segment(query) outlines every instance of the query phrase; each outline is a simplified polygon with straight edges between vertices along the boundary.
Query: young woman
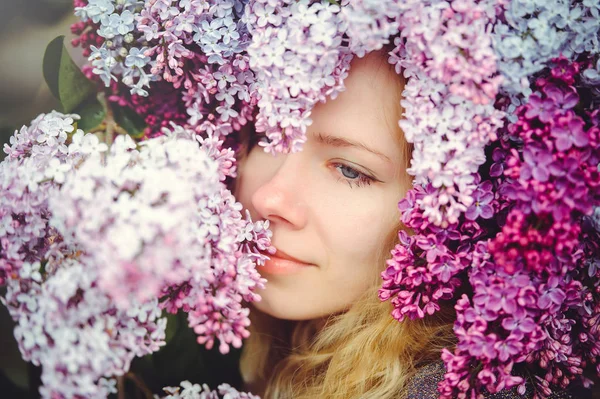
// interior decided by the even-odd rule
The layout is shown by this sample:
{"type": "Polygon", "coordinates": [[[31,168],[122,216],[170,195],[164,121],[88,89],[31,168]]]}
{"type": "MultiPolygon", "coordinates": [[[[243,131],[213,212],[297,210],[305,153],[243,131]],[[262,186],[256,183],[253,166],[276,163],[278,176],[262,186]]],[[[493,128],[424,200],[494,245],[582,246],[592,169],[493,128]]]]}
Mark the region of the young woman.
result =
{"type": "MultiPolygon", "coordinates": [[[[236,190],[237,197],[256,219],[269,219],[277,252],[259,271],[268,281],[260,302],[253,304],[251,334],[243,349],[241,371],[248,390],[265,398],[306,399],[324,398],[365,399],[410,398],[437,398],[437,384],[443,377],[444,369],[440,359],[441,348],[453,346],[453,304],[425,320],[398,322],[391,316],[391,303],[378,300],[381,272],[397,239],[400,215],[396,204],[412,186],[412,179],[406,172],[411,156],[411,149],[397,123],[403,114],[400,104],[404,81],[387,62],[386,52],[378,51],[354,60],[345,83],[347,89],[335,99],[316,105],[312,113],[313,123],[307,131],[308,139],[300,153],[275,156],[265,153],[253,138],[242,162],[236,190]]],[[[508,396],[489,396],[497,398],[518,397],[513,392],[508,396]]]]}

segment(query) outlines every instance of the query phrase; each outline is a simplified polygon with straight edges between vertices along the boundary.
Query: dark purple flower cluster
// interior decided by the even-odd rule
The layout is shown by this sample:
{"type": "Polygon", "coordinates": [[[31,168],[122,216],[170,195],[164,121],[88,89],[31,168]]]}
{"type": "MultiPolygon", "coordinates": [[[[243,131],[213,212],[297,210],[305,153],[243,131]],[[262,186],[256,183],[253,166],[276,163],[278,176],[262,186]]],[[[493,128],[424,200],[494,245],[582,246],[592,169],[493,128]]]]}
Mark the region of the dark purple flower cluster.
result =
{"type": "Polygon", "coordinates": [[[423,317],[440,309],[441,301],[453,298],[460,285],[462,294],[456,303],[455,333],[458,341],[454,352],[445,349],[442,355],[448,372],[439,388],[443,398],[474,398],[486,391],[492,393],[513,387],[523,394],[532,382],[535,399],[547,397],[555,389],[567,388],[573,381],[589,386],[592,376],[600,374],[597,358],[600,354],[600,286],[599,235],[591,217],[600,203],[600,129],[590,94],[580,82],[580,72],[588,66],[589,61],[573,62],[560,58],[554,60],[552,68],[535,81],[535,91],[526,104],[516,110],[517,121],[506,127],[499,139],[488,146],[489,162],[482,166],[477,176],[478,188],[473,194],[473,203],[458,223],[443,229],[429,224],[415,203],[431,188],[415,188],[399,206],[403,213],[402,220],[415,234],[399,233],[400,243],[393,251],[386,270],[382,275],[384,283],[379,295],[382,300],[392,298],[396,319],[423,317]],[[534,370],[537,377],[528,381],[523,367],[534,370]]]}
{"type": "Polygon", "coordinates": [[[440,309],[439,301],[451,299],[461,283],[459,276],[461,272],[470,266],[473,260],[471,250],[474,244],[487,233],[476,219],[491,218],[496,207],[489,180],[479,184],[474,196],[478,198],[468,210],[465,215],[470,218],[444,228],[431,223],[416,204],[421,199],[426,197],[430,191],[436,191],[431,184],[425,187],[415,186],[398,205],[402,215],[402,222],[416,234],[409,234],[401,229],[399,234],[400,243],[392,250],[392,256],[387,262],[387,269],[382,273],[383,285],[379,292],[380,300],[386,300],[393,297],[392,302],[394,306],[393,317],[400,321],[407,316],[412,319],[421,318],[426,314],[430,315],[440,309]]]}

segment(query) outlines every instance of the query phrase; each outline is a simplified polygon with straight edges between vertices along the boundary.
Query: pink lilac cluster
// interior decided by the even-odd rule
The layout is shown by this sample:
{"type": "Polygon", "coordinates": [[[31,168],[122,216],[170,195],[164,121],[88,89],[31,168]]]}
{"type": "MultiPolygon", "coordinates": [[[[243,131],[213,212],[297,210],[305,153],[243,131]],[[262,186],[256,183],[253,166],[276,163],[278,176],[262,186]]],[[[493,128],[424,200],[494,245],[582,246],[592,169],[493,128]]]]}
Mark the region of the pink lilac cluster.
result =
{"type": "MultiPolygon", "coordinates": [[[[217,390],[211,390],[205,383],[201,386],[198,384],[193,384],[188,381],[182,381],[179,387],[166,387],[162,389],[169,395],[161,397],[159,399],[238,399],[259,399],[259,397],[248,393],[239,392],[228,384],[222,384],[218,386],[217,390]]],[[[154,397],[158,399],[158,395],[154,397]]]]}
{"type": "Polygon", "coordinates": [[[503,78],[498,74],[495,55],[492,44],[492,30],[497,18],[501,12],[505,0],[474,0],[432,1],[413,0],[401,3],[400,12],[399,36],[395,40],[396,47],[394,60],[399,72],[401,67],[406,70],[404,75],[424,74],[429,78],[448,86],[448,92],[477,104],[486,104],[493,103],[503,78]]]}
{"type": "Polygon", "coordinates": [[[275,253],[270,243],[271,233],[268,221],[252,222],[248,213],[245,220],[240,220],[239,211],[242,207],[229,192],[219,201],[208,201],[200,204],[205,210],[200,211],[207,215],[212,214],[213,222],[221,229],[233,229],[233,225],[237,225],[235,241],[224,245],[214,244],[211,273],[205,273],[204,279],[200,281],[194,279],[164,288],[161,294],[161,307],[172,313],[177,313],[180,309],[188,314],[188,323],[198,336],[197,341],[210,349],[214,346],[215,339],[219,339],[219,351],[224,354],[229,352],[231,345],[236,348],[241,348],[243,339],[249,337],[249,309],[242,307],[242,301],[250,302],[262,300],[255,290],[265,287],[266,280],[262,278],[256,269],[256,265],[263,265],[266,259],[265,253],[275,253]]]}
{"type": "Polygon", "coordinates": [[[416,233],[410,236],[403,232],[384,273],[380,299],[392,299],[396,319],[421,318],[438,310],[443,301],[455,298],[458,287],[464,293],[456,302],[456,321],[454,330],[458,340],[455,351],[444,350],[442,357],[448,370],[440,387],[441,398],[471,398],[515,387],[519,393],[529,392],[536,398],[546,398],[555,389],[563,389],[575,382],[588,386],[600,373],[597,360],[600,353],[600,281],[598,251],[600,244],[600,234],[590,221],[600,201],[600,123],[588,91],[581,86],[581,71],[590,61],[574,62],[561,58],[555,60],[552,68],[535,82],[536,92],[530,96],[528,103],[517,110],[517,121],[503,130],[498,140],[488,146],[489,159],[480,169],[473,203],[457,223],[441,229],[430,223],[415,203],[434,188],[430,185],[423,188],[417,187],[399,204],[403,222],[416,233]],[[523,366],[538,377],[528,381],[523,366]]]}

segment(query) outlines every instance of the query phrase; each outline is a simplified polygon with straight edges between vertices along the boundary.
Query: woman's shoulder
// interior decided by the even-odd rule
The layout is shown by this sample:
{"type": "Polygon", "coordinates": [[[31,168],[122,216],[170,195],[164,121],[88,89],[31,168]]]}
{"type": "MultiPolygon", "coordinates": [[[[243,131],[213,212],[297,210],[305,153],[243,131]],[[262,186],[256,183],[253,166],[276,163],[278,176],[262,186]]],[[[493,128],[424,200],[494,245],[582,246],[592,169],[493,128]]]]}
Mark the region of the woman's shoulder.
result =
{"type": "MultiPolygon", "coordinates": [[[[437,388],[439,383],[443,380],[445,372],[444,362],[440,361],[435,363],[430,364],[419,369],[409,384],[408,391],[408,399],[438,399],[439,395],[437,388]]],[[[487,399],[529,399],[532,395],[519,395],[514,388],[513,390],[507,390],[494,394],[489,394],[484,397],[487,399]]],[[[548,399],[575,399],[571,395],[566,392],[558,392],[551,395],[548,399]]]]}

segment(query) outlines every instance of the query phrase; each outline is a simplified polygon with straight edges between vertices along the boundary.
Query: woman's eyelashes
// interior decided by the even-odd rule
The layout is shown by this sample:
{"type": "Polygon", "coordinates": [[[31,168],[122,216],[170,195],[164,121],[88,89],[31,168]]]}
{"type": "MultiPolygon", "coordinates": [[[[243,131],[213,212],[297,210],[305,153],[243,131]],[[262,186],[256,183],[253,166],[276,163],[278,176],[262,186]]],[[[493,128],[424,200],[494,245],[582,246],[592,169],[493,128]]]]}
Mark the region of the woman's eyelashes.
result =
{"type": "Polygon", "coordinates": [[[338,181],[345,181],[351,188],[355,186],[358,187],[369,185],[373,182],[378,180],[361,172],[347,165],[339,163],[334,163],[333,166],[338,172],[339,176],[338,181]]]}

